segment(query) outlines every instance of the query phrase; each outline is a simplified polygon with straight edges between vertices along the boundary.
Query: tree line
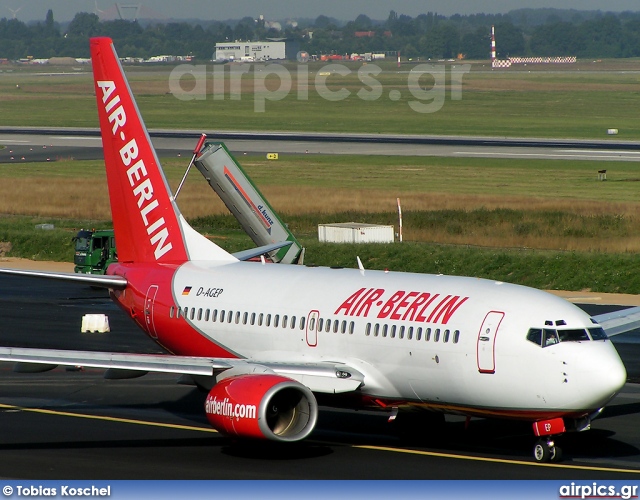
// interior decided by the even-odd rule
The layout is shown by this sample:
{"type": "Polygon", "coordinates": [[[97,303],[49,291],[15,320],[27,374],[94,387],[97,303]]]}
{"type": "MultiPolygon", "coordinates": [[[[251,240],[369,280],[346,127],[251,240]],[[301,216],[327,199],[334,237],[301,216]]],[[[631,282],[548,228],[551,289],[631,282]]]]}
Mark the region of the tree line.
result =
{"type": "Polygon", "coordinates": [[[201,60],[211,60],[216,43],[238,40],[262,40],[266,38],[285,38],[296,43],[311,54],[340,54],[401,51],[404,58],[454,58],[463,53],[467,59],[490,59],[490,26],[495,25],[498,57],[575,55],[581,58],[620,58],[640,56],[640,12],[613,13],[569,11],[550,9],[521,9],[507,14],[489,15],[485,14],[444,16],[431,12],[412,17],[392,11],[385,21],[375,21],[362,14],[352,21],[344,22],[325,16],[285,25],[278,31],[267,23],[248,17],[233,21],[146,23],[122,20],[102,21],[93,13],[79,13],[66,25],[55,22],[53,12],[49,10],[44,21],[27,24],[17,19],[0,18],[0,57],[12,60],[29,57],[48,58],[56,56],[89,57],[88,37],[107,36],[112,37],[121,56],[147,58],[160,54],[192,55],[201,60]]]}

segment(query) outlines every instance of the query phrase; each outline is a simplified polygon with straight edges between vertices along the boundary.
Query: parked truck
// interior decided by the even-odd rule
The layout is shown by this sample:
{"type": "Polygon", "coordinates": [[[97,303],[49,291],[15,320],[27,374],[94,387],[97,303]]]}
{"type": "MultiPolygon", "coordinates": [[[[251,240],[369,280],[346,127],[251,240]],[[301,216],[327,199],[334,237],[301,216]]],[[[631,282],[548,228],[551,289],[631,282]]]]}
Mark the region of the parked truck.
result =
{"type": "Polygon", "coordinates": [[[107,269],[110,264],[117,261],[117,254],[113,229],[97,230],[93,230],[81,229],[74,238],[75,249],[74,262],[74,272],[86,274],[97,274],[104,275],[107,269]]]}

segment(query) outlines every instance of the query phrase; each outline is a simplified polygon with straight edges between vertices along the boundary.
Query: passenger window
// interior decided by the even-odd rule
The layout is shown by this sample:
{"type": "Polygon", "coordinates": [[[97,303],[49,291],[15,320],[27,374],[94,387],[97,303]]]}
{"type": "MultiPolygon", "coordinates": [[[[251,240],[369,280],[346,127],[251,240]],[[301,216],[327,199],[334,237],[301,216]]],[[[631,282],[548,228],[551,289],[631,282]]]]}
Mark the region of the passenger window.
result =
{"type": "Polygon", "coordinates": [[[210,314],[210,310],[206,308],[205,313],[204,321],[209,321],[210,314]]]}
{"type": "Polygon", "coordinates": [[[440,329],[436,329],[434,333],[434,342],[438,342],[440,338],[440,329]]]}
{"type": "Polygon", "coordinates": [[[304,330],[305,328],[305,322],[306,318],[304,316],[300,318],[300,330],[304,330]]]}
{"type": "Polygon", "coordinates": [[[443,341],[444,343],[448,343],[449,342],[450,330],[449,331],[448,329],[444,331],[443,341]]]}
{"type": "Polygon", "coordinates": [[[392,325],[391,328],[390,336],[391,338],[395,338],[396,334],[396,325],[392,325]]]}
{"type": "Polygon", "coordinates": [[[374,327],[374,335],[376,338],[379,334],[379,326],[380,326],[377,322],[374,327]]]}
{"type": "Polygon", "coordinates": [[[324,322],[323,318],[319,318],[318,321],[318,331],[320,331],[320,333],[323,329],[323,322],[324,322]]]}
{"type": "Polygon", "coordinates": [[[371,323],[367,323],[366,327],[365,328],[365,336],[370,336],[371,330],[371,323]]]}
{"type": "Polygon", "coordinates": [[[227,318],[227,323],[232,323],[233,313],[232,311],[228,311],[227,318]]]}
{"type": "Polygon", "coordinates": [[[294,329],[295,328],[296,320],[296,316],[292,316],[291,319],[291,329],[294,329]]]}
{"type": "Polygon", "coordinates": [[[326,333],[329,333],[331,330],[331,326],[332,322],[331,320],[327,320],[325,329],[326,333]]]}
{"type": "Polygon", "coordinates": [[[202,320],[203,310],[204,309],[200,308],[199,307],[197,317],[198,321],[200,321],[202,320]]]}
{"type": "Polygon", "coordinates": [[[431,335],[431,328],[427,328],[426,330],[425,328],[425,337],[424,335],[425,341],[430,341],[431,335]]]}
{"type": "Polygon", "coordinates": [[[460,332],[459,330],[456,330],[454,333],[453,339],[453,343],[457,344],[459,342],[460,332]]]}
{"type": "Polygon", "coordinates": [[[191,308],[190,315],[190,319],[193,320],[194,320],[195,316],[195,308],[191,308]]]}
{"type": "Polygon", "coordinates": [[[241,313],[240,312],[236,312],[235,319],[235,324],[239,324],[240,322],[240,317],[241,313]]]}
{"type": "Polygon", "coordinates": [[[355,327],[355,323],[352,321],[351,320],[349,327],[349,333],[351,336],[354,332],[355,327]]]}
{"type": "Polygon", "coordinates": [[[399,338],[402,339],[404,338],[405,328],[404,326],[400,326],[399,333],[399,338]]]}
{"type": "Polygon", "coordinates": [[[267,314],[266,317],[266,321],[265,323],[267,327],[269,327],[271,323],[271,314],[267,314]]]}
{"type": "Polygon", "coordinates": [[[174,306],[171,306],[170,309],[170,318],[173,318],[174,314],[174,306]]]}
{"type": "Polygon", "coordinates": [[[287,315],[284,315],[282,321],[282,327],[285,328],[287,327],[288,317],[287,315]]]}
{"type": "Polygon", "coordinates": [[[243,317],[243,325],[246,325],[248,320],[248,312],[244,312],[243,317]]]}
{"type": "Polygon", "coordinates": [[[214,309],[213,312],[211,320],[212,322],[216,322],[217,320],[217,309],[214,309]]]}
{"type": "Polygon", "coordinates": [[[339,325],[339,320],[335,319],[337,320],[334,320],[333,332],[336,333],[338,333],[339,325]]]}
{"type": "Polygon", "coordinates": [[[313,317],[311,317],[309,323],[309,330],[313,331],[315,328],[315,318],[313,317]]]}
{"type": "Polygon", "coordinates": [[[256,313],[251,313],[250,322],[251,325],[255,325],[256,315],[256,313]]]}
{"type": "Polygon", "coordinates": [[[183,315],[185,319],[188,318],[188,312],[189,310],[187,306],[186,308],[185,306],[183,315]]]}
{"type": "Polygon", "coordinates": [[[416,334],[416,340],[419,341],[421,340],[422,336],[422,327],[418,327],[416,334]]]}
{"type": "Polygon", "coordinates": [[[263,322],[263,313],[260,313],[258,317],[258,326],[262,326],[263,322]]]}
{"type": "Polygon", "coordinates": [[[387,337],[388,329],[388,325],[386,324],[383,325],[382,335],[383,337],[387,337]]]}
{"type": "Polygon", "coordinates": [[[346,328],[347,324],[346,320],[343,320],[341,324],[341,333],[344,334],[346,333],[346,328]]]}
{"type": "Polygon", "coordinates": [[[279,323],[279,315],[276,314],[274,317],[274,327],[278,327],[279,323]]]}

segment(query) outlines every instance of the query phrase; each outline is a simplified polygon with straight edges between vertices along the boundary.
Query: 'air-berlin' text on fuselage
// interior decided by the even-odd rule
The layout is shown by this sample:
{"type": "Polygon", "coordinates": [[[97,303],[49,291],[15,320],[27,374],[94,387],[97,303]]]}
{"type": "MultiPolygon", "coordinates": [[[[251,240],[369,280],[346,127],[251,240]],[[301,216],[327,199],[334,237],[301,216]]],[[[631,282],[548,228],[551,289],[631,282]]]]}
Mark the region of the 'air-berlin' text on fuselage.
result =
{"type": "Polygon", "coordinates": [[[453,315],[463,303],[467,301],[469,297],[463,297],[456,295],[443,295],[436,293],[398,290],[390,294],[386,293],[385,289],[373,288],[361,288],[346,299],[336,310],[334,314],[343,314],[347,316],[370,317],[381,319],[447,324],[453,315]]]}
{"type": "Polygon", "coordinates": [[[154,196],[154,190],[152,182],[148,175],[143,158],[134,163],[139,153],[138,147],[135,137],[128,140],[123,129],[127,120],[127,116],[113,81],[98,81],[97,85],[102,91],[102,102],[109,121],[112,126],[112,136],[121,140],[124,145],[119,150],[120,157],[124,167],[127,168],[127,176],[143,222],[151,244],[154,248],[154,253],[156,260],[171,250],[172,245],[169,239],[169,234],[164,217],[154,218],[152,212],[159,206],[159,202],[154,196]]]}

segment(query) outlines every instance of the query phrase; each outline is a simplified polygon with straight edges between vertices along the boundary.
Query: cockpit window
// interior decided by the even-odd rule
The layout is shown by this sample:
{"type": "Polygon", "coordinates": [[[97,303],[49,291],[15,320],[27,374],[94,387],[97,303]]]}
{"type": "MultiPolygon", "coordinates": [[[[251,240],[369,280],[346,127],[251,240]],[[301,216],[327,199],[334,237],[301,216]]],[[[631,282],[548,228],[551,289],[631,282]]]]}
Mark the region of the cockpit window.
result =
{"type": "Polygon", "coordinates": [[[594,328],[590,328],[588,329],[592,339],[595,340],[604,340],[608,339],[608,337],[604,330],[600,327],[596,327],[594,328]]]}
{"type": "Polygon", "coordinates": [[[550,329],[544,329],[543,332],[544,336],[543,343],[543,347],[547,347],[548,346],[557,344],[559,341],[558,336],[556,332],[556,330],[550,329]]]}
{"type": "Polygon", "coordinates": [[[577,342],[595,340],[606,340],[608,337],[601,327],[594,327],[587,330],[583,329],[570,329],[530,328],[527,334],[527,340],[543,347],[554,345],[560,342],[577,342]]]}
{"type": "Polygon", "coordinates": [[[539,345],[542,345],[542,329],[535,328],[531,328],[528,333],[527,336],[527,340],[539,345]]]}
{"type": "Polygon", "coordinates": [[[557,331],[561,342],[574,341],[589,341],[590,339],[585,329],[572,329],[562,330],[560,329],[557,331]]]}
{"type": "Polygon", "coordinates": [[[528,332],[527,336],[527,340],[536,344],[540,346],[545,347],[556,344],[559,342],[558,336],[555,329],[549,329],[531,328],[528,332]]]}

